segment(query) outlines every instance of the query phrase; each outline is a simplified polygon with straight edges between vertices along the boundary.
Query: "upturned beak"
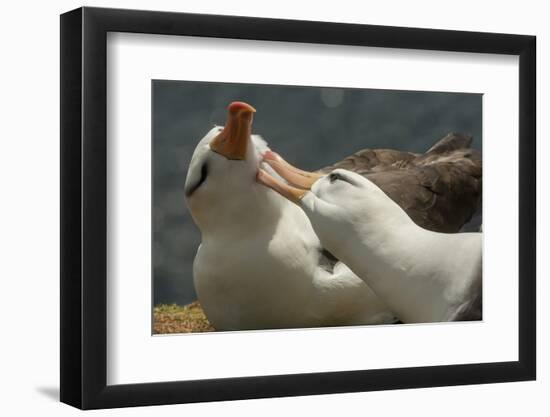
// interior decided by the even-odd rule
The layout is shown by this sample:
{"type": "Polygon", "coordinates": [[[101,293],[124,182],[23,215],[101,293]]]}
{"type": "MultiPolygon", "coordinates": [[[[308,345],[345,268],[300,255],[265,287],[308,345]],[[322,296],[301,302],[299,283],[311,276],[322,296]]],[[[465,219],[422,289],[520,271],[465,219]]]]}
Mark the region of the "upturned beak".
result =
{"type": "Polygon", "coordinates": [[[317,180],[324,176],[323,174],[305,171],[293,166],[286,161],[279,155],[276,153],[268,150],[263,157],[264,162],[268,163],[279,175],[289,183],[303,189],[309,190],[317,180]]]}
{"type": "Polygon", "coordinates": [[[272,189],[282,195],[282,196],[295,203],[298,204],[303,197],[309,190],[300,189],[289,185],[280,181],[272,176],[264,170],[260,168],[258,171],[256,179],[259,183],[264,185],[272,189]]]}
{"type": "Polygon", "coordinates": [[[264,153],[264,162],[268,163],[282,178],[286,180],[289,184],[284,183],[275,178],[262,169],[258,169],[257,180],[258,182],[272,189],[294,203],[298,204],[311,187],[324,174],[313,173],[301,170],[293,166],[287,162],[277,154],[271,151],[264,153]]]}
{"type": "Polygon", "coordinates": [[[225,126],[221,132],[211,140],[210,147],[213,151],[231,160],[245,160],[249,139],[251,134],[251,130],[253,115],[256,111],[253,107],[246,103],[242,102],[232,102],[228,107],[227,120],[225,126]]]}

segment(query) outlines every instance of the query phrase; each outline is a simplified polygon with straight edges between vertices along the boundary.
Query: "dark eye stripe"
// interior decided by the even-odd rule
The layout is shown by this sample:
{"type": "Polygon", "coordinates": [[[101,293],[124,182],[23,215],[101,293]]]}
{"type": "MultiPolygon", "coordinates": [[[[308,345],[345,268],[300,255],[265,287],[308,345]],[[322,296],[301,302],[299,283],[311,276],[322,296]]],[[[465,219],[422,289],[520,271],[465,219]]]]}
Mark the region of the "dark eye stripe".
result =
{"type": "Polygon", "coordinates": [[[208,168],[207,163],[204,163],[201,168],[201,175],[199,181],[190,187],[185,191],[186,196],[188,197],[194,193],[205,181],[208,175],[208,168]]]}
{"type": "Polygon", "coordinates": [[[331,173],[329,176],[329,179],[331,183],[335,182],[337,180],[341,179],[340,175],[339,175],[335,173],[331,173]]]}
{"type": "Polygon", "coordinates": [[[334,183],[336,181],[342,181],[355,186],[357,185],[356,183],[353,179],[346,175],[342,175],[341,173],[336,173],[334,172],[329,175],[329,179],[330,183],[334,183]]]}

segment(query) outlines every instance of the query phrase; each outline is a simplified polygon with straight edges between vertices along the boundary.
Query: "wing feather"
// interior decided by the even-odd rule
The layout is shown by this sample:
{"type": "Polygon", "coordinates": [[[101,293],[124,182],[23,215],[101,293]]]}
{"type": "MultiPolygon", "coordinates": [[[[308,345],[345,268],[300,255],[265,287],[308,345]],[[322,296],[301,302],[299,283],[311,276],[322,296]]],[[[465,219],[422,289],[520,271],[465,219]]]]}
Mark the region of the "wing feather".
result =
{"type": "Polygon", "coordinates": [[[472,140],[470,136],[450,133],[431,147],[426,153],[422,154],[385,149],[364,149],[328,167],[323,168],[319,172],[329,172],[338,168],[346,169],[363,175],[380,187],[385,193],[404,209],[417,224],[427,229],[442,232],[457,232],[475,215],[480,216],[482,183],[482,161],[480,152],[470,148],[472,140]]]}

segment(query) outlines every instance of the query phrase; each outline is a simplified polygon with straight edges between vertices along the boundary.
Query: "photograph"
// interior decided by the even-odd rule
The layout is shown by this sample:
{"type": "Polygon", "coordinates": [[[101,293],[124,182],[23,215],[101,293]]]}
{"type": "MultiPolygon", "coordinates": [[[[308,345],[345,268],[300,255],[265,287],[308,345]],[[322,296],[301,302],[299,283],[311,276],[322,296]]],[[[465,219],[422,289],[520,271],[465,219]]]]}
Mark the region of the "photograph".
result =
{"type": "Polygon", "coordinates": [[[253,84],[155,79],[151,81],[152,109],[152,331],[153,335],[249,330],[321,328],[326,327],[434,323],[483,320],[482,307],[482,113],[483,94],[468,92],[444,92],[253,84]]]}
{"type": "MultiPolygon", "coordinates": [[[[29,211],[28,220],[12,222],[20,241],[11,239],[10,247],[29,239],[20,229],[42,213],[44,189],[41,165],[58,166],[52,208],[60,227],[45,242],[59,237],[59,256],[46,257],[57,269],[59,286],[51,285],[39,271],[30,302],[42,315],[49,311],[35,299],[40,296],[55,307],[19,346],[33,346],[51,336],[50,351],[41,352],[31,374],[15,364],[10,375],[35,383],[39,409],[57,386],[58,401],[80,410],[126,408],[150,415],[155,405],[172,414],[210,402],[214,414],[251,407],[251,415],[264,414],[266,403],[276,416],[287,412],[276,404],[287,404],[292,415],[367,409],[392,414],[421,410],[423,417],[438,415],[451,402],[457,415],[464,415],[468,404],[480,404],[483,412],[494,414],[495,403],[520,415],[542,404],[537,344],[546,337],[538,331],[537,302],[539,170],[537,144],[538,67],[542,13],[533,20],[520,7],[491,19],[492,10],[458,8],[451,19],[416,4],[404,15],[388,5],[385,17],[373,9],[337,7],[338,14],[295,4],[287,16],[225,2],[206,10],[167,10],[64,6],[53,41],[58,49],[56,64],[43,66],[57,83],[33,83],[35,89],[56,87],[57,107],[49,94],[31,126],[40,127],[36,150],[6,153],[31,159],[31,163],[9,165],[12,179],[27,171],[28,185],[14,187],[29,200],[11,199],[16,211],[29,211]],[[59,132],[59,144],[44,152],[44,113],[59,132]],[[453,403],[457,390],[472,398],[453,403]],[[525,401],[502,402],[502,398],[516,398],[519,391],[525,401]],[[319,405],[325,397],[334,407],[319,405]]],[[[23,67],[34,68],[48,48],[20,48],[23,67]]],[[[15,266],[45,265],[42,249],[32,263],[27,249],[15,266]]],[[[29,83],[15,83],[13,107],[30,100],[20,87],[29,83]]],[[[29,121],[27,110],[11,137],[18,139],[29,121]]],[[[13,408],[30,403],[26,395],[12,398],[13,408]]],[[[5,292],[21,305],[20,291],[5,292]]],[[[29,284],[6,275],[8,283],[29,284]]],[[[32,34],[30,44],[44,40],[32,34]]]]}

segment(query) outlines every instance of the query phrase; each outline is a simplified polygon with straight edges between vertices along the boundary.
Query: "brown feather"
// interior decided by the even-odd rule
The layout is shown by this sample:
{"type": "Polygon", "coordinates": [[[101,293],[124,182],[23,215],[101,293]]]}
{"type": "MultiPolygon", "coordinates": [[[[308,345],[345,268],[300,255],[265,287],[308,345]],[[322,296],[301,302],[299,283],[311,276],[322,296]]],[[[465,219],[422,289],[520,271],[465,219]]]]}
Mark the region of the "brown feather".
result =
{"type": "Polygon", "coordinates": [[[472,138],[461,134],[451,133],[432,146],[426,153],[422,154],[385,149],[370,150],[364,149],[331,166],[318,170],[324,173],[340,168],[356,172],[366,177],[377,185],[393,200],[403,208],[418,225],[427,229],[440,232],[458,232],[481,207],[482,173],[482,161],[480,152],[470,148],[472,138]]]}

